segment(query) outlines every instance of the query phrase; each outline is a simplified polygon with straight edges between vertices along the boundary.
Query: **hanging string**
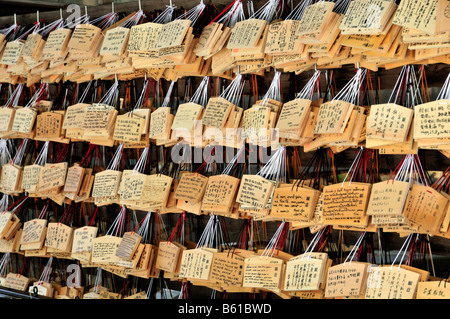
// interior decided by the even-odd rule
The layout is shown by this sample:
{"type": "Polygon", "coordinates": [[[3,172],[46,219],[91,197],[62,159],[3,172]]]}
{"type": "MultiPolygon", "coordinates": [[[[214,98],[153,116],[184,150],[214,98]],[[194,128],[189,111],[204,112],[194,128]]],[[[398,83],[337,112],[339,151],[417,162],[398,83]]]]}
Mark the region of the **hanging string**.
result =
{"type": "Polygon", "coordinates": [[[279,248],[284,242],[285,237],[286,239],[287,226],[286,228],[287,225],[284,220],[279,224],[279,225],[276,231],[272,237],[268,244],[260,256],[261,260],[264,255],[266,259],[273,256],[276,246],[279,250],[279,248]]]}
{"type": "Polygon", "coordinates": [[[171,5],[167,6],[166,4],[166,9],[153,20],[153,23],[164,24],[166,24],[173,20],[172,19],[173,13],[176,7],[176,6],[171,5]]]}
{"type": "Polygon", "coordinates": [[[73,29],[74,28],[78,25],[83,24],[89,24],[89,19],[90,19],[89,15],[85,14],[84,15],[69,21],[70,20],[66,19],[65,27],[69,29],[73,29]]]}
{"type": "Polygon", "coordinates": [[[349,169],[342,183],[342,188],[344,185],[344,184],[348,177],[349,179],[349,185],[350,185],[356,172],[356,168],[358,168],[360,163],[361,163],[361,159],[364,152],[364,148],[360,146],[360,150],[359,150],[355,159],[349,169]],[[349,177],[349,175],[351,175],[350,178],[349,177]]]}
{"type": "Polygon", "coordinates": [[[199,86],[190,99],[189,102],[198,104],[204,106],[202,107],[206,107],[208,100],[208,92],[209,76],[205,76],[199,86]]]}
{"type": "Polygon", "coordinates": [[[306,249],[301,258],[301,260],[305,257],[308,252],[309,252],[308,256],[307,258],[309,259],[316,246],[319,242],[320,239],[325,232],[326,231],[326,227],[324,228],[323,228],[316,233],[313,239],[306,249]]]}
{"type": "MultiPolygon", "coordinates": [[[[283,10],[284,6],[281,5],[282,1],[278,0],[269,0],[269,1],[265,3],[262,7],[252,14],[250,15],[249,20],[253,19],[257,19],[264,20],[269,24],[270,23],[274,20],[280,18],[283,12],[283,10]]],[[[253,2],[251,6],[253,10],[253,2]]]]}
{"type": "Polygon", "coordinates": [[[14,165],[21,166],[20,164],[21,164],[25,151],[26,148],[28,144],[29,139],[27,138],[25,138],[21,143],[13,159],[11,160],[10,165],[14,165]]]}
{"type": "Polygon", "coordinates": [[[14,41],[23,39],[28,36],[27,35],[31,33],[35,33],[39,28],[40,24],[40,22],[35,22],[32,27],[25,32],[20,35],[16,38],[15,37],[14,41]]]}
{"type": "Polygon", "coordinates": [[[120,25],[121,27],[130,28],[140,23],[141,21],[145,16],[143,10],[138,10],[138,11],[120,25]]]}
{"type": "Polygon", "coordinates": [[[46,141],[40,151],[33,164],[36,165],[45,166],[45,165],[47,162],[47,158],[49,145],[49,141],[46,141]]]}
{"type": "Polygon", "coordinates": [[[264,178],[276,181],[281,181],[286,182],[286,149],[284,146],[280,146],[271,157],[268,161],[263,167],[256,175],[264,177],[264,178]]]}
{"type": "Polygon", "coordinates": [[[176,224],[171,234],[168,239],[168,242],[172,242],[176,240],[181,243],[180,244],[184,245],[185,239],[185,230],[186,212],[181,212],[183,213],[180,213],[176,224]]]}
{"type": "Polygon", "coordinates": [[[439,100],[450,99],[450,73],[449,73],[443,85],[436,98],[436,100],[439,100]]]}
{"type": "Polygon", "coordinates": [[[280,94],[281,81],[280,83],[281,72],[277,71],[275,73],[271,83],[266,93],[263,97],[260,103],[260,105],[265,106],[267,106],[269,102],[269,98],[270,99],[278,101],[281,101],[281,92],[280,94]]]}
{"type": "Polygon", "coordinates": [[[22,94],[24,84],[18,84],[15,89],[6,102],[4,106],[4,108],[14,107],[18,106],[19,100],[22,94]]]}
{"type": "Polygon", "coordinates": [[[9,252],[8,252],[4,254],[0,260],[0,277],[6,277],[7,273],[9,273],[11,268],[12,268],[12,264],[10,254],[9,252]]]}
{"type": "Polygon", "coordinates": [[[52,271],[52,269],[53,257],[50,257],[39,279],[39,285],[42,285],[43,282],[45,282],[49,283],[50,281],[50,275],[52,271]]]}
{"type": "Polygon", "coordinates": [[[64,19],[62,18],[60,18],[49,24],[40,28],[33,33],[38,33],[44,37],[48,35],[51,32],[55,30],[60,29],[64,27],[64,19]]]}
{"type": "Polygon", "coordinates": [[[149,149],[149,146],[145,148],[144,149],[132,171],[132,175],[136,175],[139,173],[143,173],[145,168],[145,165],[147,161],[149,149]]]}
{"type": "Polygon", "coordinates": [[[175,19],[176,20],[190,20],[191,22],[191,27],[193,27],[202,13],[206,7],[206,5],[201,2],[201,3],[189,10],[175,19]]]}
{"type": "Polygon", "coordinates": [[[242,75],[238,73],[235,78],[231,81],[230,85],[226,87],[224,91],[219,95],[219,99],[221,98],[226,100],[233,104],[234,105],[239,105],[241,100],[243,91],[244,89],[245,81],[243,81],[243,79],[242,75]]]}
{"type": "Polygon", "coordinates": [[[217,23],[223,24],[223,25],[228,27],[232,27],[238,22],[245,20],[245,16],[243,8],[242,0],[235,0],[217,16],[209,23],[211,24],[217,20],[217,23]],[[218,18],[221,17],[220,19],[218,18]]]}
{"type": "Polygon", "coordinates": [[[402,246],[398,252],[392,263],[390,267],[390,271],[391,270],[397,259],[402,252],[403,251],[402,257],[399,263],[398,268],[398,272],[400,269],[400,267],[402,263],[407,250],[408,250],[408,247],[414,239],[415,240],[417,240],[419,234],[410,233],[407,237],[402,246]]]}
{"type": "Polygon", "coordinates": [[[101,286],[102,282],[102,269],[101,267],[97,267],[97,271],[95,279],[93,291],[94,293],[98,293],[98,287],[101,286]]]}
{"type": "Polygon", "coordinates": [[[173,89],[174,86],[176,82],[175,81],[171,81],[171,83],[165,97],[164,96],[163,104],[162,102],[161,107],[169,107],[169,105],[173,89]]]}
{"type": "Polygon", "coordinates": [[[123,152],[123,143],[120,143],[113,156],[106,170],[118,170],[119,168],[119,164],[122,158],[123,152]]]}
{"type": "Polygon", "coordinates": [[[121,206],[121,209],[119,213],[111,225],[107,232],[105,236],[109,236],[122,237],[124,232],[125,221],[126,215],[126,211],[127,211],[125,206],[121,206]]]}
{"type": "Polygon", "coordinates": [[[149,82],[146,78],[144,81],[142,90],[140,95],[131,113],[132,114],[134,113],[132,112],[138,109],[141,109],[144,104],[145,101],[148,94],[149,88],[149,82]]]}
{"type": "Polygon", "coordinates": [[[312,4],[312,0],[305,0],[307,1],[302,1],[298,3],[296,7],[289,13],[285,20],[285,21],[290,20],[295,20],[300,21],[303,15],[306,8],[307,7],[311,4],[312,4]]]}
{"type": "Polygon", "coordinates": [[[90,91],[92,86],[93,86],[93,81],[91,81],[93,80],[89,81],[86,87],[81,96],[78,100],[78,103],[84,103],[90,91]]]}
{"type": "Polygon", "coordinates": [[[0,166],[2,166],[11,161],[12,161],[10,150],[11,146],[12,147],[11,143],[11,139],[6,140],[2,138],[0,140],[0,166]]]}
{"type": "Polygon", "coordinates": [[[37,218],[38,219],[47,219],[48,207],[51,201],[49,198],[46,203],[45,203],[43,208],[37,218]]]}
{"type": "Polygon", "coordinates": [[[345,266],[346,263],[349,258],[350,258],[349,266],[351,263],[354,259],[356,255],[366,234],[366,232],[362,232],[360,236],[348,255],[343,264],[345,266]]]}
{"type": "Polygon", "coordinates": [[[351,2],[351,0],[336,0],[335,3],[335,5],[333,9],[333,12],[343,15],[345,15],[346,12],[351,2]]]}
{"type": "Polygon", "coordinates": [[[220,223],[219,216],[214,215],[212,212],[211,215],[206,226],[205,227],[195,249],[200,251],[203,247],[216,248],[222,248],[226,246],[228,247],[228,243],[224,240],[224,236],[222,228],[222,224],[220,223]]]}
{"type": "Polygon", "coordinates": [[[29,101],[25,106],[25,108],[27,108],[34,107],[39,101],[44,93],[48,91],[48,83],[41,83],[38,89],[29,101]]]}
{"type": "Polygon", "coordinates": [[[347,102],[355,105],[359,105],[360,89],[367,72],[367,70],[363,68],[359,68],[355,74],[349,82],[347,82],[343,89],[337,94],[333,97],[332,101],[339,100],[347,102]]]}
{"type": "Polygon", "coordinates": [[[297,94],[296,99],[303,99],[312,100],[314,94],[317,87],[317,84],[320,78],[320,74],[321,74],[320,70],[316,70],[312,76],[305,85],[301,91],[297,94]]]}
{"type": "Polygon", "coordinates": [[[119,94],[119,82],[116,80],[110,88],[100,100],[98,103],[99,104],[104,104],[108,105],[113,106],[115,105],[117,100],[118,100],[119,94]]]}
{"type": "Polygon", "coordinates": [[[91,21],[90,22],[91,25],[94,25],[103,30],[104,30],[117,23],[119,15],[118,14],[114,12],[111,12],[106,14],[91,21]]]}

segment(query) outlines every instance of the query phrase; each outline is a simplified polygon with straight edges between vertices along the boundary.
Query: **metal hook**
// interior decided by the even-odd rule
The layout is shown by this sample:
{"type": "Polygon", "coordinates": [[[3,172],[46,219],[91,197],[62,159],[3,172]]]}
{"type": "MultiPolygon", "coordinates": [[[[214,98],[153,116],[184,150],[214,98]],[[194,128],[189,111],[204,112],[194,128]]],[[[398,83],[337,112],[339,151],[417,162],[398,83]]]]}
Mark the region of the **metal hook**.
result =
{"type": "Polygon", "coordinates": [[[40,23],[39,22],[39,11],[37,11],[37,15],[36,13],[37,18],[36,22],[40,23]]]}
{"type": "Polygon", "coordinates": [[[112,8],[112,13],[114,13],[114,0],[111,4],[112,8]]]}
{"type": "Polygon", "coordinates": [[[141,2],[142,1],[138,0],[139,10],[140,12],[142,10],[141,6],[141,2]]]}

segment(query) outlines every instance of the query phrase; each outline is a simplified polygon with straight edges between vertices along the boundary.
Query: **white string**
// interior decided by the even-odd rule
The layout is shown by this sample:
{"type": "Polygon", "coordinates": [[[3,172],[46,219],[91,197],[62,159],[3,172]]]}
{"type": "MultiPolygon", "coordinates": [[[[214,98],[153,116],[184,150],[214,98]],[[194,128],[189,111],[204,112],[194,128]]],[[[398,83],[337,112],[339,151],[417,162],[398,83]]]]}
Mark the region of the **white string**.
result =
{"type": "Polygon", "coordinates": [[[161,106],[162,107],[168,107],[169,105],[171,96],[175,82],[176,81],[171,81],[171,83],[165,97],[161,106]]]}
{"type": "MultiPolygon", "coordinates": [[[[18,105],[18,102],[23,90],[24,84],[18,84],[14,91],[10,96],[6,102],[4,106],[4,108],[11,107],[9,106],[14,107],[18,105]]],[[[10,87],[11,89],[11,86],[10,87]]]]}
{"type": "Polygon", "coordinates": [[[308,81],[300,92],[297,94],[296,99],[303,99],[312,100],[313,95],[314,93],[314,89],[316,85],[317,80],[320,76],[321,71],[317,70],[308,81]]]}
{"type": "Polygon", "coordinates": [[[120,162],[122,157],[123,143],[120,143],[114,154],[112,159],[108,166],[107,166],[106,170],[118,170],[119,162],[120,162]]]}
{"type": "Polygon", "coordinates": [[[121,24],[120,26],[128,28],[130,28],[133,26],[137,25],[141,19],[144,15],[144,14],[143,10],[138,10],[135,14],[121,24]]]}
{"type": "Polygon", "coordinates": [[[9,268],[11,268],[11,262],[10,253],[8,252],[4,254],[0,261],[0,276],[4,277],[7,275],[8,269],[9,268]]]}
{"type": "Polygon", "coordinates": [[[292,10],[286,18],[285,21],[288,20],[301,20],[302,17],[307,6],[309,6],[312,2],[312,0],[307,0],[305,1],[300,1],[298,5],[292,10]]]}
{"type": "Polygon", "coordinates": [[[93,81],[91,81],[93,80],[89,81],[86,87],[81,96],[78,100],[78,103],[83,103],[85,100],[87,96],[92,85],[93,81]]]}
{"type": "Polygon", "coordinates": [[[214,226],[216,220],[217,220],[215,215],[213,214],[215,213],[211,213],[211,215],[197,244],[195,248],[197,250],[201,250],[205,246],[207,246],[212,247],[214,242],[215,236],[213,235],[217,234],[217,230],[214,226]]]}
{"type": "Polygon", "coordinates": [[[190,20],[191,22],[191,26],[193,26],[196,22],[199,17],[203,11],[205,9],[206,5],[202,3],[199,4],[186,12],[175,19],[176,20],[182,20],[180,19],[186,20],[190,20]]]}
{"type": "Polygon", "coordinates": [[[322,228],[322,229],[318,231],[311,242],[308,246],[304,253],[302,254],[301,261],[305,256],[308,251],[309,251],[308,259],[310,258],[311,254],[318,242],[320,237],[322,236],[325,231],[326,228],[322,228]]]}
{"type": "Polygon", "coordinates": [[[22,201],[11,210],[11,213],[15,213],[15,212],[28,198],[28,196],[26,196],[22,201]]]}
{"type": "Polygon", "coordinates": [[[99,104],[106,104],[111,106],[115,104],[119,95],[119,89],[118,91],[119,82],[116,80],[111,87],[100,100],[98,103],[99,104]]]}
{"type": "Polygon", "coordinates": [[[114,12],[112,12],[104,15],[91,21],[90,20],[90,24],[95,25],[103,30],[110,27],[111,26],[116,23],[117,23],[118,19],[118,14],[114,12]]]}
{"type": "Polygon", "coordinates": [[[221,23],[225,26],[231,27],[235,25],[238,22],[245,20],[245,16],[243,8],[243,5],[241,0],[235,0],[230,8],[221,18],[217,20],[217,23],[221,23]]]}
{"type": "Polygon", "coordinates": [[[366,232],[363,232],[360,236],[348,255],[343,264],[345,266],[346,263],[349,258],[350,258],[349,266],[351,263],[355,256],[357,252],[358,251],[363,239],[365,236],[366,232]]]}
{"type": "Polygon", "coordinates": [[[11,163],[11,165],[19,165],[20,167],[20,164],[23,158],[25,150],[27,146],[29,139],[27,138],[25,138],[19,148],[16,154],[12,160],[11,163]]]}
{"type": "Polygon", "coordinates": [[[276,73],[275,71],[274,77],[266,93],[262,99],[260,105],[265,106],[267,106],[269,99],[280,101],[281,99],[280,84],[280,80],[281,72],[277,71],[276,73]]]}
{"type": "Polygon", "coordinates": [[[143,173],[147,159],[148,155],[149,147],[145,147],[139,159],[135,165],[132,172],[132,175],[136,175],[138,173],[143,173]]]}
{"type": "Polygon", "coordinates": [[[337,0],[333,9],[333,12],[340,14],[345,15],[346,12],[348,8],[350,3],[351,3],[351,0],[337,0]]]}
{"type": "Polygon", "coordinates": [[[48,83],[41,83],[38,89],[29,101],[25,106],[25,108],[33,107],[40,98],[44,92],[48,90],[48,83]]]}
{"type": "Polygon", "coordinates": [[[277,244],[281,236],[281,233],[285,225],[285,222],[283,218],[282,222],[274,234],[266,247],[260,256],[260,260],[265,255],[267,260],[269,256],[269,253],[271,258],[272,257],[274,252],[274,249],[273,249],[277,244]],[[272,249],[272,253],[270,255],[270,252],[272,249]]]}
{"type": "Polygon", "coordinates": [[[4,212],[7,211],[8,208],[10,204],[9,203],[9,195],[6,194],[5,193],[0,201],[0,212],[4,212]]]}
{"type": "Polygon", "coordinates": [[[98,293],[98,286],[100,286],[102,282],[102,269],[101,267],[97,267],[96,279],[95,277],[95,279],[93,292],[96,293],[98,293]]]}
{"type": "Polygon", "coordinates": [[[166,8],[159,16],[154,19],[153,23],[164,24],[166,24],[172,20],[173,13],[176,7],[177,6],[166,6],[166,8]]]}
{"type": "Polygon", "coordinates": [[[46,141],[40,151],[34,162],[35,165],[39,165],[43,166],[45,165],[47,161],[47,157],[49,145],[49,141],[46,141]]]}
{"type": "Polygon", "coordinates": [[[16,41],[24,38],[30,33],[34,33],[39,29],[40,23],[41,22],[39,22],[35,24],[26,32],[25,32],[19,36],[19,37],[15,39],[16,41]]]}
{"type": "Polygon", "coordinates": [[[163,231],[165,235],[166,240],[168,237],[167,232],[164,221],[162,218],[161,214],[160,213],[158,209],[157,214],[157,216],[160,222],[161,222],[161,226],[163,231]]]}
{"type": "Polygon", "coordinates": [[[206,107],[208,99],[207,93],[208,91],[209,80],[209,76],[205,76],[197,89],[194,93],[189,102],[198,104],[204,106],[202,107],[206,107]]]}
{"type": "Polygon", "coordinates": [[[148,288],[146,294],[146,298],[149,299],[150,299],[151,290],[153,285],[154,279],[154,277],[150,278],[150,280],[148,288]]]}
{"type": "Polygon", "coordinates": [[[148,80],[146,79],[143,84],[143,89],[142,87],[141,93],[131,113],[135,110],[137,109],[141,109],[141,108],[145,101],[144,101],[148,87],[148,80]]]}
{"type": "Polygon", "coordinates": [[[52,268],[53,257],[50,257],[44,269],[44,270],[39,279],[40,282],[49,282],[49,279],[52,268]]]}
{"type": "Polygon", "coordinates": [[[238,73],[234,79],[231,82],[218,97],[226,100],[235,105],[238,105],[242,95],[243,86],[242,79],[242,75],[238,73]]]}
{"type": "Polygon", "coordinates": [[[14,30],[18,27],[18,24],[14,24],[10,26],[2,29],[0,29],[0,33],[4,35],[5,35],[5,37],[7,36],[14,30]]]}
{"type": "Polygon", "coordinates": [[[80,17],[75,19],[72,21],[68,21],[68,19],[66,19],[65,26],[66,27],[70,29],[72,29],[76,27],[77,25],[84,24],[88,24],[89,22],[90,17],[86,14],[81,16],[80,17]]]}
{"type": "Polygon", "coordinates": [[[245,146],[242,146],[236,154],[230,161],[228,165],[226,166],[221,175],[229,175],[229,174],[231,170],[234,166],[237,161],[240,157],[242,153],[245,149],[245,146]]]}
{"type": "Polygon", "coordinates": [[[124,220],[125,222],[126,207],[122,206],[120,211],[119,213],[110,227],[107,232],[105,236],[115,236],[119,236],[123,233],[124,225],[125,225],[124,220]]]}
{"type": "Polygon", "coordinates": [[[147,239],[149,224],[150,219],[152,214],[152,212],[147,212],[147,213],[140,227],[136,233],[142,237],[142,242],[145,243],[147,239]]]}
{"type": "Polygon", "coordinates": [[[7,163],[11,161],[12,159],[11,155],[8,148],[8,141],[9,141],[10,144],[12,140],[6,140],[2,138],[0,140],[0,166],[2,166],[7,163]]]}
{"type": "Polygon", "coordinates": [[[45,36],[52,31],[58,29],[62,28],[64,25],[64,20],[65,19],[61,18],[57,20],[35,31],[38,33],[43,36],[45,36]]]}
{"type": "MultiPolygon", "coordinates": [[[[264,20],[268,23],[272,22],[273,19],[276,19],[280,17],[283,9],[282,5],[280,10],[279,8],[278,10],[280,2],[279,0],[270,0],[264,4],[261,8],[251,15],[249,19],[259,19],[264,20]]],[[[253,8],[253,3],[252,6],[253,8]]]]}
{"type": "Polygon", "coordinates": [[[436,100],[449,99],[450,99],[450,73],[449,73],[438,95],[437,96],[436,100]]]}
{"type": "Polygon", "coordinates": [[[356,73],[349,82],[347,82],[343,89],[332,99],[332,101],[336,100],[340,100],[353,104],[357,105],[357,98],[359,94],[360,87],[364,78],[366,74],[367,70],[363,68],[359,68],[356,73]]]}
{"type": "MultiPolygon", "coordinates": [[[[400,254],[403,250],[404,247],[404,251],[402,257],[398,266],[398,270],[399,270],[406,252],[412,239],[414,235],[413,233],[410,233],[400,249],[397,254],[393,262],[390,267],[390,270],[392,270],[392,268],[395,263],[395,262],[400,254]],[[405,246],[406,244],[406,248],[405,246]]],[[[418,237],[418,234],[417,235],[418,237]]]]}
{"type": "Polygon", "coordinates": [[[285,178],[285,172],[284,170],[286,165],[285,156],[285,146],[280,146],[271,157],[268,161],[256,175],[261,176],[267,179],[272,179],[278,181],[285,178]]]}
{"type": "Polygon", "coordinates": [[[358,167],[363,153],[364,151],[363,147],[361,146],[359,151],[355,159],[349,169],[342,183],[342,186],[340,187],[343,187],[346,180],[349,175],[350,172],[352,172],[352,173],[351,177],[349,181],[349,186],[351,182],[355,173],[356,173],[356,170],[352,171],[354,166],[358,167]]]}

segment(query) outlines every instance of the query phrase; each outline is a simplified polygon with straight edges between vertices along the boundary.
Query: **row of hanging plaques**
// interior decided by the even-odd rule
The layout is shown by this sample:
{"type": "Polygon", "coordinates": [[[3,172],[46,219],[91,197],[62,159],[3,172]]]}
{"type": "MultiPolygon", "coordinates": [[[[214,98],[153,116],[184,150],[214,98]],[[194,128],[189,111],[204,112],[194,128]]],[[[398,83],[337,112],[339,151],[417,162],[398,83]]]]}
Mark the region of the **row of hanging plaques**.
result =
{"type": "Polygon", "coordinates": [[[283,104],[280,89],[281,72],[277,72],[264,96],[247,109],[240,107],[245,85],[242,74],[238,74],[223,91],[220,95],[208,97],[210,78],[204,77],[189,100],[179,105],[175,111],[171,111],[171,97],[175,81],[171,81],[162,105],[148,107],[150,80],[145,80],[140,94],[133,108],[129,112],[118,111],[120,83],[116,80],[96,103],[86,103],[86,99],[94,85],[92,81],[87,84],[77,103],[61,110],[52,110],[52,101],[48,101],[48,84],[41,84],[24,107],[18,106],[19,100],[23,98],[24,88],[22,84],[17,85],[0,111],[0,136],[4,139],[23,138],[40,141],[51,141],[60,143],[83,142],[112,147],[121,144],[126,148],[145,148],[152,142],[159,146],[169,147],[179,143],[204,148],[208,145],[214,145],[238,148],[247,143],[276,149],[279,145],[292,146],[302,146],[307,153],[327,146],[335,153],[357,146],[379,150],[381,154],[417,154],[419,149],[431,149],[438,150],[448,157],[450,134],[447,127],[450,118],[448,110],[450,89],[450,76],[447,77],[434,101],[427,100],[420,87],[425,77],[425,68],[409,65],[402,68],[387,103],[360,107],[365,96],[363,84],[369,86],[370,78],[366,69],[358,69],[350,81],[330,100],[324,101],[318,88],[321,71],[316,71],[294,99],[283,104]]]}
{"type": "MultiPolygon", "coordinates": [[[[97,228],[92,226],[81,227],[72,232],[71,246],[65,251],[51,247],[58,246],[50,239],[56,231],[61,239],[67,227],[60,223],[50,223],[40,218],[26,222],[25,227],[34,227],[37,232],[47,232],[44,252],[37,253],[24,247],[37,248],[36,243],[20,244],[20,250],[25,249],[25,256],[49,257],[47,264],[38,281],[34,281],[22,274],[22,269],[17,273],[10,272],[1,278],[1,286],[31,293],[36,286],[38,295],[63,299],[71,298],[98,299],[120,299],[120,294],[110,291],[101,284],[102,270],[124,278],[133,276],[150,280],[150,287],[154,279],[162,276],[166,279],[178,281],[229,293],[256,293],[264,291],[273,293],[284,299],[295,298],[309,299],[334,298],[379,299],[449,299],[449,289],[444,281],[430,276],[429,272],[408,265],[410,256],[405,259],[405,254],[417,238],[419,234],[409,234],[391,265],[379,265],[358,261],[359,251],[367,232],[362,232],[343,263],[336,263],[331,260],[326,252],[314,252],[320,238],[331,229],[324,228],[317,232],[303,254],[294,256],[281,251],[288,227],[288,223],[282,222],[265,249],[253,250],[234,248],[221,244],[215,248],[211,248],[222,230],[217,216],[211,216],[197,244],[185,242],[183,236],[176,236],[177,227],[183,227],[186,216],[180,215],[180,221],[167,241],[160,241],[158,245],[144,244],[149,220],[152,213],[148,213],[133,231],[122,233],[120,223],[126,211],[123,207],[105,236],[96,237],[97,228]],[[82,267],[96,267],[97,276],[93,287],[88,291],[81,287],[59,287],[51,283],[50,279],[54,258],[72,258],[81,262],[82,267]]],[[[0,262],[2,273],[7,269],[11,254],[6,252],[0,262]]],[[[148,292],[142,291],[125,299],[148,299],[148,292]]],[[[44,243],[43,237],[40,244],[44,243]]]]}
{"type": "Polygon", "coordinates": [[[72,21],[61,18],[47,24],[37,21],[29,30],[16,23],[0,31],[1,57],[0,82],[33,84],[38,82],[55,83],[62,81],[83,82],[95,79],[113,79],[118,76],[122,80],[141,78],[146,74],[155,79],[175,80],[187,76],[200,76],[211,75],[232,78],[239,68],[242,73],[263,75],[266,70],[273,68],[297,74],[316,67],[325,69],[357,64],[374,71],[383,68],[389,69],[409,64],[449,63],[449,19],[444,10],[448,4],[447,0],[427,1],[402,0],[399,5],[390,0],[374,0],[302,1],[288,10],[288,4],[281,0],[270,0],[255,12],[251,0],[247,5],[250,14],[246,18],[242,1],[235,0],[222,12],[214,17],[206,16],[215,10],[202,3],[174,17],[176,5],[170,5],[154,19],[146,19],[143,10],[133,12],[119,21],[117,13],[112,12],[93,20],[86,14],[72,21]],[[204,27],[195,35],[194,29],[204,27]],[[205,26],[205,20],[211,22],[205,26]]]}

